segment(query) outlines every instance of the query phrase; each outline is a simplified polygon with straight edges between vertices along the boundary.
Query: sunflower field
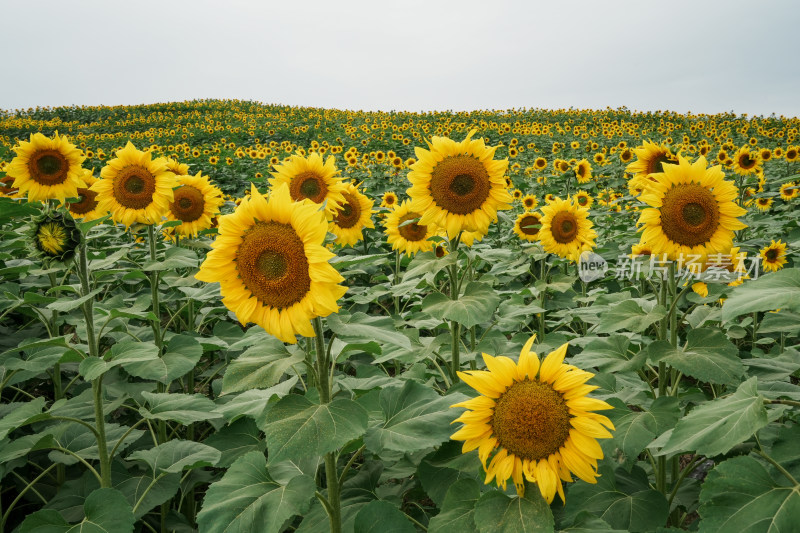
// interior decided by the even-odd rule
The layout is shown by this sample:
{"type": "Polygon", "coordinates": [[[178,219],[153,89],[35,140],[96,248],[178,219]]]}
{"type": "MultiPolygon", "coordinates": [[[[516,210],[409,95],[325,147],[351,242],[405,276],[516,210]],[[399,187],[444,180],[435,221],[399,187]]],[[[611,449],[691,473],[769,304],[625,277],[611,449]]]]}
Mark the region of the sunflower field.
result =
{"type": "Polygon", "coordinates": [[[0,112],[0,531],[25,533],[108,532],[368,533],[625,532],[800,532],[800,273],[793,261],[800,242],[796,204],[800,182],[800,119],[781,117],[522,109],[455,113],[359,112],[211,100],[138,106],[43,108],[0,112]]]}

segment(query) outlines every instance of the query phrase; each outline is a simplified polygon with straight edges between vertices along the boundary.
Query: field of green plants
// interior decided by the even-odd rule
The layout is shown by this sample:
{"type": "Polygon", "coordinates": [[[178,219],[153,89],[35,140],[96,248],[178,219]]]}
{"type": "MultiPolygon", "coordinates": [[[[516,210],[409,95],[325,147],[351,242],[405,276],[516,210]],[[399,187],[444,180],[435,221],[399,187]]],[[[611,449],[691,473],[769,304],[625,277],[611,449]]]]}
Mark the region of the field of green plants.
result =
{"type": "Polygon", "coordinates": [[[800,118],[526,109],[453,113],[359,112],[211,100],[139,106],[44,108],[0,112],[0,531],[25,533],[98,532],[358,533],[629,532],[783,533],[800,531],[800,271],[793,262],[800,242],[796,205],[800,184],[800,118]]]}

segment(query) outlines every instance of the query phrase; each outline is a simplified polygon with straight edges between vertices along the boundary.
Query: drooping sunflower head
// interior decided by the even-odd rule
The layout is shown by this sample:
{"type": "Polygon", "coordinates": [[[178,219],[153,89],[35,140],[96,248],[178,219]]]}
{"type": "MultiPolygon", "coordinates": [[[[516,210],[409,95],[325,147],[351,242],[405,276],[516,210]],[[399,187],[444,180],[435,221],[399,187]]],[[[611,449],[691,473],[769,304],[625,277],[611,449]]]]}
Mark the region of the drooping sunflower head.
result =
{"type": "Polygon", "coordinates": [[[56,133],[52,139],[40,133],[30,135],[30,141],[21,141],[15,148],[16,156],[6,167],[7,177],[13,178],[12,187],[18,189],[19,196],[27,196],[29,201],[43,201],[51,199],[57,199],[63,202],[66,198],[77,197],[77,188],[86,186],[82,180],[83,174],[82,164],[84,160],[81,150],[69,142],[67,138],[56,133]]]}
{"type": "Polygon", "coordinates": [[[166,160],[162,158],[152,159],[150,152],[141,152],[129,141],[124,148],[116,152],[116,157],[110,160],[101,171],[101,178],[90,187],[90,191],[97,193],[98,209],[103,212],[110,212],[114,221],[127,227],[135,223],[150,224],[157,224],[166,213],[173,198],[173,188],[178,185],[175,175],[167,169],[166,160]]]}
{"type": "Polygon", "coordinates": [[[545,251],[555,254],[573,261],[578,261],[580,254],[584,251],[590,251],[594,246],[595,233],[592,222],[588,218],[588,209],[579,206],[570,199],[562,200],[557,199],[542,208],[543,215],[539,235],[541,243],[545,251]]]}
{"type": "Polygon", "coordinates": [[[47,262],[53,261],[65,263],[72,259],[81,241],[81,233],[72,218],[59,211],[47,211],[33,220],[29,234],[36,254],[47,262]]]}
{"type": "Polygon", "coordinates": [[[539,233],[542,223],[542,217],[538,213],[530,212],[525,212],[517,216],[513,230],[515,234],[519,236],[520,239],[531,242],[539,241],[539,233]]]}
{"type": "Polygon", "coordinates": [[[293,202],[288,185],[282,183],[275,187],[267,199],[253,187],[250,195],[239,205],[234,213],[220,217],[219,234],[196,276],[199,281],[220,283],[223,304],[234,313],[242,324],[254,322],[285,343],[295,343],[297,334],[309,337],[315,336],[311,321],[317,316],[326,316],[338,310],[337,301],[348,289],[338,284],[344,279],[328,262],[335,255],[322,246],[329,226],[324,212],[312,202],[293,202]]]}
{"type": "Polygon", "coordinates": [[[416,148],[417,160],[407,178],[413,185],[407,190],[412,202],[412,210],[422,214],[421,223],[425,225],[433,223],[445,229],[449,238],[453,239],[462,231],[477,231],[485,235],[491,222],[496,219],[498,210],[510,209],[512,198],[506,189],[505,172],[508,166],[508,160],[493,160],[497,147],[487,147],[482,138],[473,140],[474,130],[460,143],[444,137],[433,136],[428,150],[416,148]]]}
{"type": "Polygon", "coordinates": [[[398,203],[398,199],[396,193],[391,191],[387,191],[389,192],[384,193],[380,207],[384,207],[386,208],[393,209],[397,207],[398,203]]]}
{"type": "Polygon", "coordinates": [[[484,353],[482,357],[488,370],[459,372],[461,379],[481,395],[454,405],[468,410],[455,421],[464,425],[450,438],[463,441],[462,453],[476,450],[487,474],[486,484],[494,480],[505,489],[508,479],[512,480],[520,496],[525,492],[524,479],[536,483],[542,495],[549,504],[557,493],[565,501],[562,481],[572,482],[571,473],[589,483],[596,483],[597,460],[604,458],[596,438],[610,438],[614,426],[608,418],[593,411],[613,408],[608,403],[586,396],[597,387],[585,383],[594,375],[564,363],[567,343],[552,352],[542,361],[531,350],[535,335],[523,347],[517,362],[505,356],[493,357],[484,353]]]}
{"type": "Polygon", "coordinates": [[[661,173],[663,170],[663,165],[667,163],[673,163],[677,160],[669,148],[665,145],[659,145],[646,140],[642,146],[633,150],[638,159],[626,167],[626,172],[636,175],[641,175],[645,177],[655,173],[661,173]]]}
{"type": "Polygon", "coordinates": [[[786,256],[787,244],[782,242],[779,238],[778,242],[772,239],[771,244],[761,249],[760,253],[762,268],[767,272],[774,272],[783,268],[787,261],[786,256]]]}
{"type": "Polygon", "coordinates": [[[420,224],[421,214],[411,210],[411,200],[406,200],[385,217],[385,232],[387,236],[387,242],[392,245],[393,249],[412,256],[418,252],[432,251],[434,243],[430,238],[436,234],[436,226],[420,224]]]}
{"type": "Polygon", "coordinates": [[[743,146],[735,153],[733,160],[733,169],[737,174],[746,175],[757,173],[762,164],[761,157],[757,151],[751,151],[748,146],[743,146]]]}
{"type": "Polygon", "coordinates": [[[528,194],[523,197],[521,201],[523,208],[527,211],[531,211],[535,209],[538,205],[538,200],[536,196],[531,194],[528,194]]]}
{"type": "Polygon", "coordinates": [[[592,178],[592,167],[590,163],[585,159],[583,159],[577,163],[574,168],[576,178],[579,184],[584,184],[590,182],[592,178]]]}
{"type": "Polygon", "coordinates": [[[747,227],[737,219],[747,211],[735,203],[738,193],[736,186],[724,180],[724,174],[719,166],[706,168],[706,160],[702,156],[693,164],[681,156],[677,165],[664,164],[664,172],[639,198],[651,207],[643,210],[638,222],[643,227],[642,240],[652,246],[655,254],[667,253],[670,259],[676,259],[680,256],[698,255],[704,258],[707,254],[725,252],[731,248],[735,230],[747,227]]]}
{"type": "Polygon", "coordinates": [[[375,228],[371,218],[374,201],[359,191],[357,186],[350,182],[342,193],[344,200],[331,221],[329,231],[337,236],[335,242],[339,244],[353,246],[363,238],[362,232],[364,228],[375,228]]]}
{"type": "Polygon", "coordinates": [[[195,237],[200,231],[211,228],[213,218],[219,213],[219,209],[224,203],[221,190],[211,183],[208,177],[199,172],[195,176],[181,175],[176,178],[179,185],[173,192],[173,199],[166,214],[167,221],[181,221],[180,225],[170,228],[177,234],[188,237],[195,237]]]}
{"type": "Polygon", "coordinates": [[[345,184],[336,167],[334,156],[330,156],[323,162],[322,156],[315,152],[306,157],[295,154],[288,160],[274,167],[275,171],[271,173],[273,177],[268,180],[274,189],[284,182],[289,188],[290,195],[293,201],[298,201],[308,200],[316,204],[325,204],[325,212],[330,220],[336,213],[344,200],[345,184]]]}

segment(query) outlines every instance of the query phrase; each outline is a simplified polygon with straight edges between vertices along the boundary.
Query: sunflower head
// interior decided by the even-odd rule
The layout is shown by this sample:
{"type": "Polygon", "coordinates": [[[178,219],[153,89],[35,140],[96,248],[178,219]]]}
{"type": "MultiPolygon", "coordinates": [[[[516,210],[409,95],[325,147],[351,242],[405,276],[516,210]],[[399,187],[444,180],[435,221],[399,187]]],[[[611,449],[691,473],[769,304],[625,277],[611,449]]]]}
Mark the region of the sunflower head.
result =
{"type": "Polygon", "coordinates": [[[195,176],[183,175],[176,177],[179,185],[173,192],[173,199],[166,214],[167,219],[173,221],[181,221],[180,225],[170,228],[177,234],[188,237],[195,237],[201,231],[212,227],[212,221],[219,212],[219,208],[225,203],[220,190],[212,184],[208,177],[199,172],[195,176]]]}
{"type": "Polygon", "coordinates": [[[787,261],[786,256],[787,244],[783,242],[779,239],[778,241],[772,240],[770,245],[767,246],[760,250],[760,254],[762,267],[766,272],[774,272],[783,268],[787,261]]]}
{"type": "Polygon", "coordinates": [[[86,186],[82,179],[83,175],[82,164],[84,160],[81,150],[69,142],[65,136],[61,136],[56,132],[53,138],[49,138],[40,133],[32,134],[29,142],[21,141],[15,148],[16,156],[6,167],[7,176],[13,178],[12,187],[18,189],[19,196],[27,196],[29,201],[43,201],[51,199],[57,199],[63,202],[66,198],[77,197],[77,188],[86,186]]]}
{"type": "Polygon", "coordinates": [[[397,208],[398,200],[396,193],[391,191],[387,191],[389,192],[384,193],[380,207],[383,207],[391,209],[397,208]]]}
{"type": "Polygon", "coordinates": [[[434,225],[425,225],[420,223],[421,214],[411,210],[411,201],[407,200],[386,216],[384,224],[388,243],[392,245],[393,249],[412,256],[418,252],[426,252],[432,250],[434,243],[429,239],[437,233],[434,225]]]}
{"type": "Polygon", "coordinates": [[[374,228],[371,218],[374,201],[359,191],[357,186],[352,183],[347,183],[346,187],[342,194],[344,199],[330,223],[330,232],[337,236],[335,242],[339,244],[353,246],[362,239],[362,232],[364,228],[374,228]]]}
{"type": "Polygon", "coordinates": [[[536,196],[531,194],[528,194],[523,197],[521,201],[523,208],[527,211],[531,211],[537,207],[539,202],[536,196]]]}
{"type": "Polygon", "coordinates": [[[72,218],[59,211],[46,211],[32,221],[31,228],[29,234],[35,253],[46,262],[53,262],[67,263],[73,258],[77,249],[81,242],[81,233],[72,218]]]}
{"type": "Polygon", "coordinates": [[[663,165],[667,163],[673,163],[677,160],[669,148],[663,144],[659,145],[646,140],[642,146],[633,150],[633,153],[637,156],[637,160],[629,164],[626,168],[626,172],[636,175],[641,175],[646,177],[652,174],[657,174],[663,172],[663,165]]]}
{"type": "Polygon", "coordinates": [[[733,168],[735,173],[742,175],[747,175],[756,173],[759,171],[762,164],[761,157],[757,151],[751,151],[748,146],[743,146],[735,153],[733,160],[733,168]]]}
{"type": "Polygon", "coordinates": [[[316,204],[325,204],[325,211],[329,219],[337,213],[340,206],[345,200],[343,194],[346,187],[342,177],[338,176],[339,172],[336,167],[334,156],[330,156],[323,162],[322,156],[315,152],[306,157],[296,154],[292,155],[288,160],[274,167],[275,171],[271,173],[273,177],[268,180],[273,189],[284,183],[288,186],[292,201],[300,201],[307,200],[316,204]]]}
{"type": "Polygon", "coordinates": [[[578,206],[569,198],[565,200],[555,199],[542,209],[543,216],[539,233],[540,240],[545,251],[550,252],[576,262],[583,251],[591,250],[594,246],[595,233],[592,222],[588,218],[588,209],[578,206]]]}
{"type": "Polygon", "coordinates": [[[539,233],[542,223],[542,217],[538,213],[530,212],[524,212],[517,216],[513,230],[515,234],[519,236],[520,239],[531,242],[536,242],[539,238],[539,233]]]}
{"type": "Polygon", "coordinates": [[[84,169],[84,173],[82,178],[86,186],[77,188],[77,201],[68,202],[68,209],[73,218],[82,220],[85,222],[92,221],[107,214],[98,209],[97,193],[89,188],[97,182],[91,170],[84,169]]]}
{"type": "Polygon", "coordinates": [[[589,183],[592,178],[592,168],[590,163],[585,159],[583,159],[575,165],[574,170],[577,181],[581,184],[589,183]]]}
{"type": "Polygon", "coordinates": [[[572,474],[589,483],[596,483],[597,460],[604,458],[596,438],[609,438],[614,427],[608,418],[593,412],[612,408],[608,403],[586,396],[597,387],[585,384],[594,375],[564,363],[567,343],[552,352],[542,361],[531,350],[535,335],[523,347],[517,362],[505,356],[493,357],[484,353],[483,358],[487,370],[459,372],[461,379],[481,395],[453,406],[468,409],[456,421],[464,425],[450,438],[465,441],[461,450],[465,453],[476,449],[487,474],[485,483],[494,480],[505,489],[508,479],[512,480],[519,494],[524,495],[524,479],[535,483],[548,503],[552,502],[556,493],[565,501],[562,481],[572,482],[572,474]]]}

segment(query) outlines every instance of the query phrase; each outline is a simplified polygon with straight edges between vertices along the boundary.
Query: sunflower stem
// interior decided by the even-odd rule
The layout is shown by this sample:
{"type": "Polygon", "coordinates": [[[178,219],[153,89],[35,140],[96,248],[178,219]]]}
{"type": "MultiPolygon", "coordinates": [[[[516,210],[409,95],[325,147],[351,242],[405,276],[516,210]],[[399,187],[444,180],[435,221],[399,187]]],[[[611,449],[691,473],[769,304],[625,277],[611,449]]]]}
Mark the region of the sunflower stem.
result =
{"type": "MultiPolygon", "coordinates": [[[[159,349],[159,356],[161,350],[162,336],[160,318],[160,305],[158,289],[159,281],[159,271],[154,269],[150,273],[151,296],[153,312],[155,316],[151,323],[155,343],[159,349]]],[[[148,225],[147,229],[149,245],[150,257],[154,263],[157,259],[157,255],[155,231],[153,225],[148,225]]]]}
{"type": "MultiPolygon", "coordinates": [[[[457,384],[459,380],[458,372],[460,368],[460,323],[454,320],[450,322],[451,336],[451,379],[453,385],[457,384]]],[[[459,292],[457,255],[456,260],[449,268],[450,299],[454,301],[458,300],[459,292]]],[[[457,254],[460,234],[456,238],[449,241],[450,254],[457,254]]]]}

